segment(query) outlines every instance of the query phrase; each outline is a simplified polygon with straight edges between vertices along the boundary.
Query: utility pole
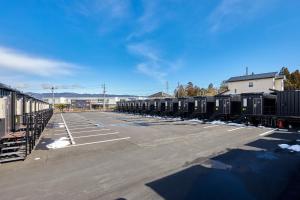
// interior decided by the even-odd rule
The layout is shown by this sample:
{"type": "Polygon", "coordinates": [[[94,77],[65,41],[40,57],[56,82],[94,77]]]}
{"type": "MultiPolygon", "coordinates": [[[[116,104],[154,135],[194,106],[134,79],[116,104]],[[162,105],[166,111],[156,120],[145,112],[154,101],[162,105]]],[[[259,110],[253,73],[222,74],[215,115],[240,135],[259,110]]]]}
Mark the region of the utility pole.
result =
{"type": "Polygon", "coordinates": [[[54,98],[54,88],[55,90],[54,86],[51,87],[52,95],[52,108],[54,111],[54,103],[55,105],[54,98]]]}
{"type": "Polygon", "coordinates": [[[105,102],[106,98],[105,100],[106,87],[105,82],[102,86],[103,90],[103,108],[104,112],[106,108],[105,102]]]}
{"type": "Polygon", "coordinates": [[[169,94],[169,85],[167,80],[166,83],[166,93],[169,94]]]}

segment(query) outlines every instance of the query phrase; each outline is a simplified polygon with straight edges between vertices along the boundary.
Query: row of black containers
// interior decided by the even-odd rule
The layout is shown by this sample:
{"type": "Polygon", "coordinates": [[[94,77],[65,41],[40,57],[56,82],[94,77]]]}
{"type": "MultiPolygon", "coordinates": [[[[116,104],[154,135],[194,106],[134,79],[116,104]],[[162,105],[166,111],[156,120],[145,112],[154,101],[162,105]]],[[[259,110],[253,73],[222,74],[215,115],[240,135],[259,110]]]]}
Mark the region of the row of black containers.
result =
{"type": "Polygon", "coordinates": [[[178,98],[150,99],[142,100],[121,101],[117,103],[117,110],[121,112],[137,113],[144,114],[175,117],[190,118],[196,118],[208,120],[214,120],[218,119],[225,120],[230,120],[258,125],[283,128],[284,127],[299,127],[300,123],[300,91],[295,90],[291,91],[275,91],[271,94],[261,93],[247,93],[231,95],[202,96],[178,98]]]}

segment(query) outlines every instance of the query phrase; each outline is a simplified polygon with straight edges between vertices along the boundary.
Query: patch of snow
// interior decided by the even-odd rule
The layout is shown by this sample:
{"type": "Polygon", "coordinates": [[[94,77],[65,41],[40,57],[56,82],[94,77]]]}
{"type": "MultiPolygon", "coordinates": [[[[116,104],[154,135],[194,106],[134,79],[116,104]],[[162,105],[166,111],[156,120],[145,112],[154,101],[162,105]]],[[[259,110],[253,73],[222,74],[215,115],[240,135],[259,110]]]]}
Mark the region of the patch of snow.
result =
{"type": "Polygon", "coordinates": [[[244,127],[246,126],[244,124],[232,123],[228,123],[227,125],[231,126],[244,127]]]}
{"type": "Polygon", "coordinates": [[[291,145],[288,149],[292,151],[299,152],[300,152],[300,145],[291,145]]]}
{"type": "Polygon", "coordinates": [[[54,141],[54,142],[47,145],[47,148],[50,149],[54,149],[63,148],[71,144],[70,143],[70,142],[68,138],[66,137],[63,137],[59,138],[60,139],[54,141]]]}
{"type": "Polygon", "coordinates": [[[218,125],[225,125],[226,123],[222,121],[218,120],[214,120],[216,121],[208,122],[209,124],[218,125]]]}
{"type": "Polygon", "coordinates": [[[291,145],[285,144],[279,144],[278,146],[283,149],[288,149],[290,146],[291,145]]]}
{"type": "Polygon", "coordinates": [[[277,129],[278,131],[282,131],[287,132],[289,130],[287,129],[277,129]]]}
{"type": "Polygon", "coordinates": [[[192,122],[204,123],[203,122],[203,120],[195,119],[191,119],[187,121],[192,122]]]}
{"type": "Polygon", "coordinates": [[[293,145],[283,144],[279,144],[278,146],[283,149],[287,149],[293,152],[300,152],[300,145],[296,144],[298,145],[293,145]]]}
{"type": "Polygon", "coordinates": [[[41,158],[37,157],[33,160],[41,160],[39,159],[41,158]]]}

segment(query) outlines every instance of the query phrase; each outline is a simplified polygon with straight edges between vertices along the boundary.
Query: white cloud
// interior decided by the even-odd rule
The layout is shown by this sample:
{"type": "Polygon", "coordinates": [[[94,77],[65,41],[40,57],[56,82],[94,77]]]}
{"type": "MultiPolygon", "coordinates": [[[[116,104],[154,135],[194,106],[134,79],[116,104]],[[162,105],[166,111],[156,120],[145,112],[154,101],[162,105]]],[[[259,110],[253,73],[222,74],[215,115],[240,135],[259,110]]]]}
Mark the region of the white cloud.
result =
{"type": "Polygon", "coordinates": [[[24,53],[11,49],[0,46],[0,70],[19,72],[23,74],[29,74],[41,76],[65,75],[71,75],[74,69],[78,68],[79,66],[71,63],[55,60],[34,56],[28,55],[24,53]]]}
{"type": "Polygon", "coordinates": [[[157,49],[153,48],[149,43],[143,42],[145,43],[139,43],[128,45],[128,51],[133,54],[141,58],[141,62],[136,65],[136,68],[139,73],[146,75],[157,80],[161,82],[165,82],[166,81],[166,77],[171,73],[177,71],[182,65],[182,64],[181,60],[171,61],[169,61],[163,58],[162,57],[157,49]]]}
{"type": "Polygon", "coordinates": [[[86,1],[80,1],[80,2],[76,4],[76,11],[81,14],[86,16],[93,17],[99,15],[104,15],[109,18],[122,18],[126,15],[128,14],[129,9],[130,5],[130,1],[128,0],[90,0],[86,1]]]}
{"type": "MultiPolygon", "coordinates": [[[[65,9],[70,13],[75,14],[79,14],[79,15],[87,18],[98,26],[96,27],[101,34],[109,33],[126,23],[128,23],[128,18],[132,13],[130,12],[131,6],[131,0],[82,0],[80,1],[70,1],[65,3],[65,9]]],[[[74,20],[72,16],[72,21],[74,20]]]]}
{"type": "Polygon", "coordinates": [[[248,21],[258,17],[265,13],[267,9],[271,6],[274,1],[266,0],[223,0],[213,11],[209,17],[210,27],[210,32],[216,32],[225,29],[231,29],[236,26],[246,21],[248,21]]]}

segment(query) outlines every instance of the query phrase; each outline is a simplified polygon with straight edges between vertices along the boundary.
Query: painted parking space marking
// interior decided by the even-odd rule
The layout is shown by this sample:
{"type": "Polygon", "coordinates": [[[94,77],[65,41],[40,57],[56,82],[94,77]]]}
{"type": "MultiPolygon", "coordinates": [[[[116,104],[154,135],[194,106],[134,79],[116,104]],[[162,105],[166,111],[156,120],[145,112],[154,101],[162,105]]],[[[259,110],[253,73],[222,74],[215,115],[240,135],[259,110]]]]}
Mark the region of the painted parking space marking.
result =
{"type": "Polygon", "coordinates": [[[258,135],[262,136],[265,136],[275,131],[277,129],[272,129],[274,130],[267,131],[258,135]]]}
{"type": "MultiPolygon", "coordinates": [[[[87,129],[97,129],[97,127],[91,127],[87,128],[81,127],[83,128],[71,128],[70,130],[74,131],[73,130],[87,129]]],[[[98,129],[99,129],[99,128],[98,127],[98,129]]]]}
{"type": "Polygon", "coordinates": [[[83,138],[94,137],[98,136],[113,135],[120,133],[118,132],[114,132],[110,133],[106,133],[102,134],[104,133],[100,134],[90,135],[80,136],[76,136],[72,138],[76,139],[83,138]]]}
{"type": "Polygon", "coordinates": [[[111,142],[115,141],[128,140],[132,137],[125,137],[123,138],[112,139],[108,140],[98,141],[86,143],[78,144],[67,146],[64,148],[75,147],[89,145],[103,143],[111,142]]]}
{"type": "Polygon", "coordinates": [[[75,143],[75,142],[69,129],[64,118],[62,113],[61,112],[61,117],[64,123],[69,137],[71,144],[72,145],[76,144],[75,143]]]}
{"type": "Polygon", "coordinates": [[[237,130],[243,129],[245,127],[239,127],[232,129],[226,131],[231,132],[237,130]]]}
{"type": "Polygon", "coordinates": [[[104,131],[109,131],[112,129],[99,129],[95,130],[91,130],[83,131],[72,132],[72,134],[81,133],[95,132],[104,131]]]}

